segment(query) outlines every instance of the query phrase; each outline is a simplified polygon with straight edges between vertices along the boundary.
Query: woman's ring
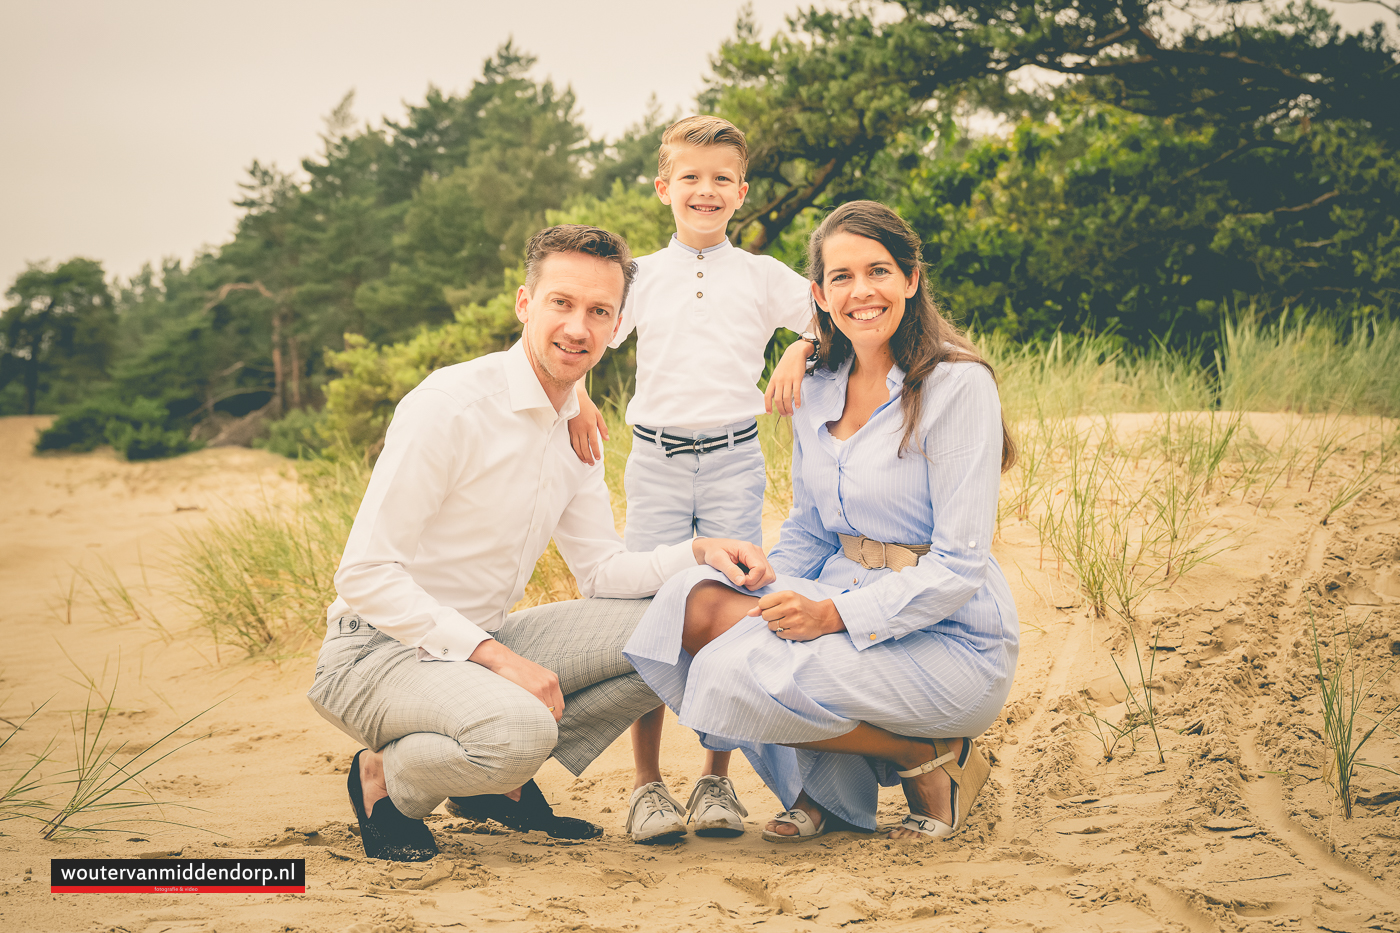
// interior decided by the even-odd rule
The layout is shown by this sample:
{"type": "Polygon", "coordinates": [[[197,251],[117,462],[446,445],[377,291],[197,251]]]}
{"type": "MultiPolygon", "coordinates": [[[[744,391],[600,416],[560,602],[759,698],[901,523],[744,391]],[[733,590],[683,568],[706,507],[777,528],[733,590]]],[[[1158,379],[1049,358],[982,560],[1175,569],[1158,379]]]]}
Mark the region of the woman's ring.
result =
{"type": "Polygon", "coordinates": [[[555,711],[556,707],[554,706],[548,706],[547,709],[551,712],[555,711]]]}
{"type": "Polygon", "coordinates": [[[783,627],[779,627],[774,630],[775,633],[780,633],[787,630],[783,627]]]}

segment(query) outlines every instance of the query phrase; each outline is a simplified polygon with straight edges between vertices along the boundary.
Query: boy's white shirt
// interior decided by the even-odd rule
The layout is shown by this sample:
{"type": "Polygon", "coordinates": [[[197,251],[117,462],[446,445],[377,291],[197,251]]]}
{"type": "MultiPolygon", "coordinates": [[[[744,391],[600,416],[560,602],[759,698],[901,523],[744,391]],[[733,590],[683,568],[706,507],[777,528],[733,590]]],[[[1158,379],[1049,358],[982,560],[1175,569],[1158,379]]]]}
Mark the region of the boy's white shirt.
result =
{"type": "Polygon", "coordinates": [[[618,333],[610,345],[615,348],[635,329],[638,334],[636,390],[625,415],[628,424],[701,430],[746,420],[764,412],[763,394],[756,386],[765,365],[765,350],[775,330],[782,327],[799,332],[809,329],[814,306],[808,281],[776,258],[752,254],[725,242],[699,252],[684,245],[674,236],[666,248],[638,259],[638,273],[629,294],[618,333]]]}

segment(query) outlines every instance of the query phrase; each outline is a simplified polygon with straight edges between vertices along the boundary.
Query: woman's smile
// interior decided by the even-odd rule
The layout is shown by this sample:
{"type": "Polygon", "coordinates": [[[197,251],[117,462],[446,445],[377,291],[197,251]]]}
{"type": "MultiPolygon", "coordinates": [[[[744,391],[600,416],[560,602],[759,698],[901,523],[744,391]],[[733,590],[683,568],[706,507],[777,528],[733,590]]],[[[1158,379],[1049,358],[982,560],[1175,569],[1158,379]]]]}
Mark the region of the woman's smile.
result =
{"type": "Polygon", "coordinates": [[[889,308],[885,305],[881,305],[847,312],[848,316],[854,320],[860,322],[867,322],[875,319],[884,313],[889,308]]]}
{"type": "Polygon", "coordinates": [[[882,358],[888,354],[888,342],[899,327],[908,301],[918,288],[917,273],[906,276],[890,253],[879,241],[844,231],[838,231],[828,236],[823,246],[825,262],[824,282],[814,283],[814,294],[820,307],[831,315],[833,323],[852,343],[859,356],[873,351],[882,358]]]}

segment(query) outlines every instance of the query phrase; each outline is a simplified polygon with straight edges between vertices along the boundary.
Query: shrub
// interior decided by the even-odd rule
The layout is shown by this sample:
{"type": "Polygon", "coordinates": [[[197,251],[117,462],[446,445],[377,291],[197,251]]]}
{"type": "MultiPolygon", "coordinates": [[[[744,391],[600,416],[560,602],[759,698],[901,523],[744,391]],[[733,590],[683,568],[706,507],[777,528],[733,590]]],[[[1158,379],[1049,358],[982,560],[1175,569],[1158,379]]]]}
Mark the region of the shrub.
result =
{"type": "Polygon", "coordinates": [[[252,441],[253,446],[293,459],[319,454],[328,444],[328,437],[323,431],[327,420],[324,413],[306,409],[293,409],[282,418],[268,425],[266,436],[252,441]]]}
{"type": "Polygon", "coordinates": [[[130,460],[141,460],[172,456],[200,448],[202,443],[190,439],[187,433],[178,427],[164,404],[148,397],[125,401],[110,397],[99,397],[63,412],[40,436],[36,444],[36,450],[90,451],[104,443],[110,444],[119,454],[130,460]]]}
{"type": "Polygon", "coordinates": [[[349,451],[377,450],[398,402],[434,370],[491,352],[508,349],[520,330],[514,311],[514,293],[524,275],[521,269],[507,274],[507,290],[483,305],[469,305],[458,309],[453,322],[434,329],[424,328],[408,341],[384,346],[370,344],[363,336],[346,334],[346,351],[328,354],[329,365],[341,374],[325,386],[326,406],[317,430],[324,442],[349,451]]]}
{"type": "Polygon", "coordinates": [[[190,451],[202,445],[192,441],[183,432],[165,429],[160,424],[146,423],[135,425],[125,421],[113,421],[108,424],[104,433],[113,448],[128,460],[135,461],[166,458],[190,451]]]}

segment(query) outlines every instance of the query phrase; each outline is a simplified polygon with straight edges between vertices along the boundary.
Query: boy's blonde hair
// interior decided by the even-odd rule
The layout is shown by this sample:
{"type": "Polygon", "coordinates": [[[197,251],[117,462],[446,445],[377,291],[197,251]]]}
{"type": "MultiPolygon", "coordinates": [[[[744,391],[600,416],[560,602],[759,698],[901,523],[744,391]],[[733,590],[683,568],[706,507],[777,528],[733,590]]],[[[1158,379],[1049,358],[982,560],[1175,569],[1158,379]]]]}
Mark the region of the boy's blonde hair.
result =
{"type": "Polygon", "coordinates": [[[705,115],[686,117],[664,130],[658,155],[658,176],[669,183],[673,167],[672,162],[676,148],[683,145],[704,146],[723,146],[733,149],[738,156],[740,180],[746,175],[748,163],[748,151],[745,136],[736,126],[720,117],[705,115]]]}

